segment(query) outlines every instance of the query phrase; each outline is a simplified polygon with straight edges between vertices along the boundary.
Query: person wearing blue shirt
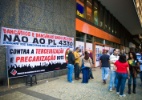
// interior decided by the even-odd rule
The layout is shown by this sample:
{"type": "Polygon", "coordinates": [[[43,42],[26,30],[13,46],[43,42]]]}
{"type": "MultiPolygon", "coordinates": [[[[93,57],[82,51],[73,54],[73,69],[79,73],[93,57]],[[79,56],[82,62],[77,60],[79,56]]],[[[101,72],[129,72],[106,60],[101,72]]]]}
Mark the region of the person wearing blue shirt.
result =
{"type": "Polygon", "coordinates": [[[102,79],[104,84],[106,84],[106,81],[108,77],[109,73],[110,63],[109,59],[109,55],[107,55],[107,51],[105,50],[103,50],[103,54],[100,58],[100,67],[102,70],[102,79]]]}

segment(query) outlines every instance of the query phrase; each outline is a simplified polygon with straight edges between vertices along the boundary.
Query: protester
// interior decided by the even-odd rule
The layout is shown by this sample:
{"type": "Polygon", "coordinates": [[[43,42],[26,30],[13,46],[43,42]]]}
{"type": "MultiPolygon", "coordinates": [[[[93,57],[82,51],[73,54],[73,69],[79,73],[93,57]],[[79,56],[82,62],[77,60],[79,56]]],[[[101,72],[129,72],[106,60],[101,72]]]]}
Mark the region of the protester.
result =
{"type": "Polygon", "coordinates": [[[72,77],[73,77],[74,68],[75,58],[72,50],[70,48],[68,55],[68,63],[67,68],[68,66],[68,71],[67,78],[68,82],[72,83],[73,81],[72,77]]]}
{"type": "Polygon", "coordinates": [[[116,62],[119,58],[118,54],[119,50],[118,49],[114,49],[113,52],[110,57],[110,78],[109,87],[109,91],[111,91],[115,89],[117,85],[117,81],[115,67],[114,62],[116,62]]]}
{"type": "Polygon", "coordinates": [[[100,67],[102,70],[102,79],[104,84],[106,84],[106,81],[108,77],[109,73],[109,69],[110,65],[109,60],[109,55],[107,55],[107,51],[105,50],[103,50],[103,54],[100,58],[100,67]]]}
{"type": "Polygon", "coordinates": [[[124,94],[126,79],[128,78],[129,72],[129,65],[127,61],[126,60],[126,56],[124,55],[120,55],[119,60],[114,63],[116,68],[116,76],[118,80],[118,83],[116,89],[117,95],[118,93],[120,97],[124,97],[127,95],[124,94]]]}
{"type": "Polygon", "coordinates": [[[140,66],[140,75],[141,85],[142,87],[142,54],[141,52],[141,56],[140,61],[141,59],[140,66]]]}
{"type": "Polygon", "coordinates": [[[79,69],[80,57],[83,56],[79,54],[80,48],[78,47],[77,46],[74,52],[75,62],[75,66],[74,64],[75,68],[75,73],[74,77],[75,75],[75,80],[79,80],[80,79],[79,75],[80,71],[79,69]]]}
{"type": "Polygon", "coordinates": [[[89,71],[92,66],[92,61],[90,57],[89,58],[89,54],[86,50],[85,53],[85,55],[82,60],[82,72],[83,76],[82,83],[88,83],[89,77],[89,71]]]}
{"type": "Polygon", "coordinates": [[[137,82],[136,84],[136,78],[138,73],[137,70],[138,70],[140,65],[138,59],[137,61],[136,54],[133,52],[129,52],[128,56],[128,60],[130,73],[130,77],[128,81],[128,94],[131,94],[131,89],[132,79],[133,81],[133,92],[135,95],[136,91],[136,86],[137,82]]]}

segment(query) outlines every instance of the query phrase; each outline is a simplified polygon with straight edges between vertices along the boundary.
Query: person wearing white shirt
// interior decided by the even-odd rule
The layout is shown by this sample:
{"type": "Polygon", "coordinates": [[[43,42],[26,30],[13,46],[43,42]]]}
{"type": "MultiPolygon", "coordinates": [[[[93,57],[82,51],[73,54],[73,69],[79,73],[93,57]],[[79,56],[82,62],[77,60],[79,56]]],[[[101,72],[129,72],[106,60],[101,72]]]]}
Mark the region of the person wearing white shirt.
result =
{"type": "Polygon", "coordinates": [[[110,78],[109,87],[109,91],[112,91],[115,87],[116,89],[117,84],[116,73],[116,69],[114,68],[116,68],[114,64],[119,58],[118,54],[119,52],[119,50],[118,49],[114,49],[113,52],[114,53],[110,55],[110,78]]]}

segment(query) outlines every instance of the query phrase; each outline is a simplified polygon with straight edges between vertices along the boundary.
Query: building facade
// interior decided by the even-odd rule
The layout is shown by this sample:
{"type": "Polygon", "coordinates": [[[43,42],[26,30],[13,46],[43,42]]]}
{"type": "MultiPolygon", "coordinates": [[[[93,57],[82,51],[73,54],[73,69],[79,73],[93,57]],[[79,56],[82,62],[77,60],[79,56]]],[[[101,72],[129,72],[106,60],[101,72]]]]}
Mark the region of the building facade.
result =
{"type": "MultiPolygon", "coordinates": [[[[92,51],[94,56],[94,59],[96,62],[99,52],[98,48],[105,47],[106,49],[110,49],[115,48],[124,49],[128,51],[129,43],[131,40],[131,35],[119,21],[97,0],[0,0],[0,27],[6,27],[10,28],[27,30],[48,33],[68,36],[70,37],[74,37],[74,40],[75,46],[82,46],[82,50],[88,49],[92,51]]],[[[0,46],[0,79],[2,80],[6,80],[7,76],[7,70],[5,61],[6,59],[6,55],[5,57],[6,51],[5,46],[0,46]]],[[[40,74],[36,77],[39,79],[46,79],[44,78],[54,77],[59,75],[66,74],[66,70],[56,70],[58,71],[54,71],[47,73],[40,74]]],[[[16,79],[12,79],[10,84],[18,82],[20,79],[24,82],[23,78],[20,78],[16,79]]]]}

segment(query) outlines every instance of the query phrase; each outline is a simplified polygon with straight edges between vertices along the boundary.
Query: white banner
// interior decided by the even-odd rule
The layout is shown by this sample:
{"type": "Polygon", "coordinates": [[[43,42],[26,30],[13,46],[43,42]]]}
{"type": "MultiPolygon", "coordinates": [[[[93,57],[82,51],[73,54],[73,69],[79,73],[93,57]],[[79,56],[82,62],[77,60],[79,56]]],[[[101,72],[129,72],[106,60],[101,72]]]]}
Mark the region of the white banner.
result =
{"type": "Polygon", "coordinates": [[[30,31],[18,29],[15,29],[3,27],[1,29],[1,45],[8,45],[23,46],[29,46],[44,47],[70,47],[70,48],[74,47],[74,42],[73,44],[74,39],[70,37],[57,35],[53,34],[52,34],[37,32],[30,31]]]}
{"type": "Polygon", "coordinates": [[[33,73],[39,73],[51,71],[55,70],[64,69],[66,68],[66,64],[67,60],[66,56],[68,53],[68,48],[55,48],[35,47],[31,47],[13,46],[8,46],[7,49],[7,56],[6,58],[7,60],[8,74],[10,78],[22,76],[33,73]]]}
{"type": "Polygon", "coordinates": [[[80,55],[82,55],[84,51],[84,42],[78,41],[76,41],[76,47],[79,47],[81,51],[80,50],[80,55]]]}
{"type": "Polygon", "coordinates": [[[65,69],[67,65],[67,61],[68,49],[74,49],[74,38],[65,36],[63,36],[52,34],[37,32],[30,31],[17,29],[8,28],[2,27],[1,32],[1,44],[3,45],[7,45],[6,59],[7,63],[8,70],[8,74],[10,78],[18,77],[33,73],[38,73],[45,72],[62,69],[65,69]]]}
{"type": "Polygon", "coordinates": [[[22,46],[17,47],[13,46],[9,46],[8,48],[7,46],[7,52],[8,58],[7,56],[8,60],[7,58],[8,64],[10,66],[15,66],[15,65],[19,67],[21,67],[25,65],[28,66],[30,65],[31,67],[42,65],[46,64],[47,65],[52,64],[61,63],[61,64],[66,62],[65,55],[65,54],[68,49],[68,48],[65,49],[61,48],[53,48],[49,47],[51,48],[37,47],[20,47],[22,46]]]}
{"type": "Polygon", "coordinates": [[[92,43],[86,43],[86,49],[87,51],[92,52],[93,48],[91,47],[93,46],[92,43]]]}
{"type": "Polygon", "coordinates": [[[100,58],[102,54],[104,47],[99,45],[96,45],[96,65],[94,66],[98,67],[99,65],[100,58]]]}

